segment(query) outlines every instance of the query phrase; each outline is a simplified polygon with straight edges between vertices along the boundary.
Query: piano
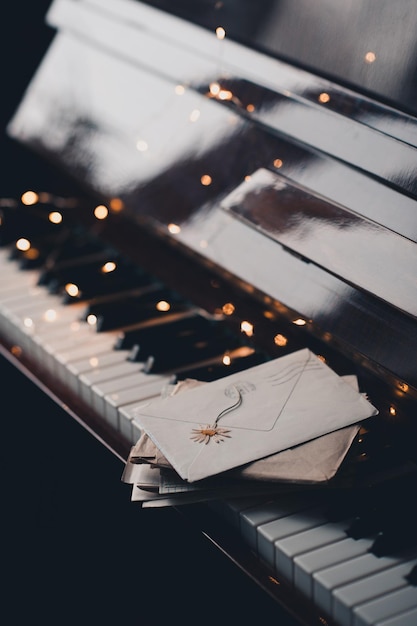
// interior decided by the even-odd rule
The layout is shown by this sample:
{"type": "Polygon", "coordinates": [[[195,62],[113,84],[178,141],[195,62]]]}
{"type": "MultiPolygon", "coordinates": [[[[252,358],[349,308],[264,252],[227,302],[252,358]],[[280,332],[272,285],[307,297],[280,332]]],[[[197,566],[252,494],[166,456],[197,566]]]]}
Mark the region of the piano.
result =
{"type": "Polygon", "coordinates": [[[38,60],[27,59],[31,72],[7,117],[3,143],[11,156],[0,199],[0,334],[5,413],[19,416],[7,421],[3,492],[13,516],[8,532],[14,611],[26,610],[19,589],[32,601],[27,613],[57,623],[52,604],[101,623],[161,623],[174,614],[189,624],[270,619],[282,625],[409,626],[417,623],[416,443],[417,373],[417,118],[414,53],[417,12],[412,0],[356,2],[218,1],[55,0],[45,4],[44,45],[38,60]],[[159,396],[165,384],[187,378],[209,381],[306,347],[341,375],[356,375],[360,389],[380,411],[360,431],[335,478],[323,487],[291,490],[278,496],[230,498],[165,510],[139,510],[120,482],[121,469],[141,432],[133,411],[142,401],[159,396]],[[38,564],[45,560],[65,584],[52,575],[37,582],[38,564]],[[54,499],[39,523],[40,500],[54,499]]]}

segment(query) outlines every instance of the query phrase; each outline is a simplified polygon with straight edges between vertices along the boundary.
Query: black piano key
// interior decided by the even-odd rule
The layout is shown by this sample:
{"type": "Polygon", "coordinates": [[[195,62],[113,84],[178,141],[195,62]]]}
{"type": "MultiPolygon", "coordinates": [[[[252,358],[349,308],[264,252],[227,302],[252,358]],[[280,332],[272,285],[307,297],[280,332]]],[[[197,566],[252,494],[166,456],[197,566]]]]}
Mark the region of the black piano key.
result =
{"type": "MultiPolygon", "coordinates": [[[[141,287],[144,280],[144,274],[142,270],[125,262],[115,253],[106,256],[87,260],[85,263],[78,263],[60,267],[53,275],[47,286],[50,293],[61,295],[64,303],[77,302],[86,302],[113,294],[141,287]],[[72,286],[73,292],[69,291],[68,285],[72,286]]],[[[149,283],[149,278],[145,276],[145,284],[149,283]]]]}
{"type": "MultiPolygon", "coordinates": [[[[187,312],[190,308],[188,303],[170,290],[163,288],[153,282],[151,276],[143,275],[141,279],[141,289],[138,294],[136,290],[116,298],[107,301],[90,304],[87,308],[85,314],[86,319],[92,316],[96,316],[96,331],[102,332],[146,322],[156,321],[175,314],[187,312]]],[[[139,288],[139,279],[135,283],[139,288]]]]}
{"type": "Polygon", "coordinates": [[[410,584],[414,586],[417,586],[417,565],[415,565],[407,575],[405,578],[409,583],[410,584]]]}
{"type": "Polygon", "coordinates": [[[177,380],[192,379],[199,380],[205,382],[211,382],[232,374],[239,372],[264,362],[266,357],[262,352],[254,351],[241,356],[237,356],[229,362],[225,362],[221,359],[206,365],[198,365],[182,370],[177,373],[177,380]]]}

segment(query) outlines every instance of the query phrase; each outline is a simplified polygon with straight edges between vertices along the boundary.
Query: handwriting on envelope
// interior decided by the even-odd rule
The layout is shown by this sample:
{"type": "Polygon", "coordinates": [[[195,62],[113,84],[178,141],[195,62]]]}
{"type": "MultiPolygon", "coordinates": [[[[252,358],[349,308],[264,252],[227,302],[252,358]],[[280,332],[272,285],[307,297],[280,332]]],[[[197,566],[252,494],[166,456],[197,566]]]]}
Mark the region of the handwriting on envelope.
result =
{"type": "Polygon", "coordinates": [[[192,389],[176,396],[160,399],[137,409],[135,419],[165,456],[182,478],[191,482],[205,478],[289,448],[375,415],[378,410],[361,394],[355,390],[307,348],[192,389]]]}

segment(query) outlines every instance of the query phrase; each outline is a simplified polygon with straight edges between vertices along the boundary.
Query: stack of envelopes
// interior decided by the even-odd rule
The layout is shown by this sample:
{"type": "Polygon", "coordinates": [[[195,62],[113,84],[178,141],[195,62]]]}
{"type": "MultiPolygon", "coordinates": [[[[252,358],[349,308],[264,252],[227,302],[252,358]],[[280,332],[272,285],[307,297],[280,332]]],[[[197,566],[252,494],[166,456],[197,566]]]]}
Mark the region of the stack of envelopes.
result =
{"type": "Polygon", "coordinates": [[[140,426],[142,434],[136,445],[132,447],[122,480],[132,484],[132,500],[141,502],[143,506],[169,506],[213,499],[280,493],[297,485],[323,485],[334,477],[360,429],[362,421],[377,414],[377,410],[358,389],[355,376],[341,377],[308,349],[304,349],[209,383],[187,379],[167,388],[160,398],[141,405],[135,410],[135,420],[140,426]]]}

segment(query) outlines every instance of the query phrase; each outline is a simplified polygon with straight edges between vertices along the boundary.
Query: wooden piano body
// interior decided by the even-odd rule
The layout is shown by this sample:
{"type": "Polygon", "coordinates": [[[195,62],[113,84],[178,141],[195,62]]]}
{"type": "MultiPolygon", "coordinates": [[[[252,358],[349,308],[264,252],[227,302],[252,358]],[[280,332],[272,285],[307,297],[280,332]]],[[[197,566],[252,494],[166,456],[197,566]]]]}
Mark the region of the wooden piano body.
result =
{"type": "MultiPolygon", "coordinates": [[[[404,474],[404,500],[414,496],[407,491],[416,460],[417,340],[417,229],[416,208],[417,126],[413,87],[410,83],[412,34],[417,15],[412,3],[400,2],[391,10],[386,2],[360,9],[348,2],[325,14],[326,4],[271,2],[260,5],[225,3],[178,3],[176,16],[170,2],[135,2],[131,0],[55,0],[46,18],[57,33],[8,126],[8,135],[72,180],[84,199],[72,210],[78,222],[133,262],[209,313],[218,313],[232,303],[235,310],[226,321],[233,330],[248,320],[255,330],[250,342],[268,358],[308,346],[340,374],[353,374],[380,412],[363,447],[357,443],[347,465],[353,491],[362,493],[404,474]],[[404,34],[396,57],[386,41],[394,17],[397,47],[399,33],[404,34]],[[110,208],[108,218],[99,223],[91,210],[99,202],[110,208]],[[344,20],[357,26],[357,38],[345,37],[344,20]],[[372,8],[375,30],[365,20],[372,8]]],[[[212,541],[303,623],[338,622],[338,612],[326,611],[295,592],[272,563],[259,562],[256,546],[247,541],[249,532],[262,533],[251,518],[249,505],[232,500],[186,511],[212,541]]],[[[30,355],[16,353],[16,338],[2,322],[2,354],[122,460],[140,434],[133,420],[113,428],[94,411],[30,355]]],[[[417,603],[398,610],[399,615],[415,616],[417,603]]]]}

